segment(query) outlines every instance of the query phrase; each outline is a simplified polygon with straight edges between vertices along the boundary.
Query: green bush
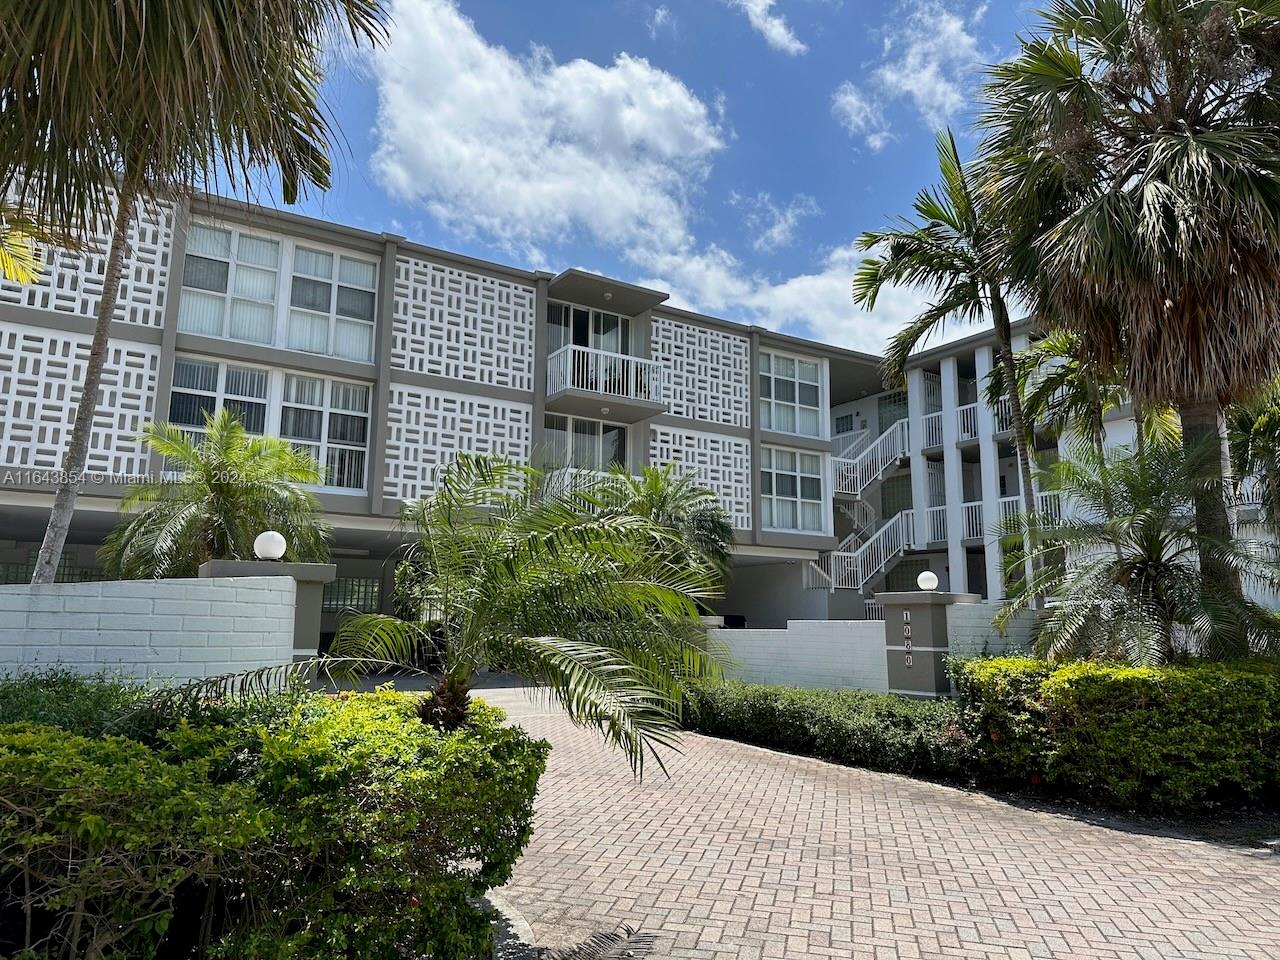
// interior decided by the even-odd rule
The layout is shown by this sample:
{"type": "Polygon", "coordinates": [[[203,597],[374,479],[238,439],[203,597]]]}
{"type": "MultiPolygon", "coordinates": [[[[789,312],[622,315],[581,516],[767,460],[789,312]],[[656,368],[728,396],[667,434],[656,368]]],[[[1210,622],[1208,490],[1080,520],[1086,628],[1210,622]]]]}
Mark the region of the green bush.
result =
{"type": "Polygon", "coordinates": [[[686,725],[690,730],[843,764],[913,775],[949,779],[965,777],[971,764],[972,747],[960,724],[960,710],[950,701],[911,700],[899,696],[858,691],[829,691],[757,685],[732,681],[699,683],[690,687],[687,698],[686,725]]]}
{"type": "Polygon", "coordinates": [[[1018,658],[961,661],[954,668],[956,686],[965,708],[965,723],[979,751],[979,767],[987,783],[1036,786],[1056,796],[1074,797],[1090,803],[1164,813],[1179,813],[1274,799],[1280,791],[1280,676],[1269,662],[1139,668],[1082,662],[1054,669],[1043,662],[1018,658]]]}
{"type": "MultiPolygon", "coordinates": [[[[119,737],[87,737],[48,725],[20,724],[0,727],[0,797],[18,798],[0,823],[0,905],[0,956],[20,950],[26,936],[18,898],[30,888],[36,932],[74,940],[83,954],[98,930],[117,931],[122,939],[101,955],[183,957],[201,953],[225,957],[463,958],[482,955],[488,943],[488,916],[475,904],[488,888],[504,882],[529,836],[534,798],[548,746],[502,724],[500,712],[476,703],[464,727],[447,733],[421,722],[413,698],[382,692],[348,697],[282,696],[250,708],[217,707],[151,725],[148,744],[119,737]],[[74,871],[44,869],[32,886],[31,852],[50,862],[81,863],[74,871]],[[118,924],[121,916],[144,918],[125,931],[118,924]]],[[[27,696],[45,720],[92,727],[78,705],[109,693],[92,690],[90,686],[46,684],[69,695],[67,705],[27,696]]],[[[21,697],[8,691],[9,713],[21,697]]]]}

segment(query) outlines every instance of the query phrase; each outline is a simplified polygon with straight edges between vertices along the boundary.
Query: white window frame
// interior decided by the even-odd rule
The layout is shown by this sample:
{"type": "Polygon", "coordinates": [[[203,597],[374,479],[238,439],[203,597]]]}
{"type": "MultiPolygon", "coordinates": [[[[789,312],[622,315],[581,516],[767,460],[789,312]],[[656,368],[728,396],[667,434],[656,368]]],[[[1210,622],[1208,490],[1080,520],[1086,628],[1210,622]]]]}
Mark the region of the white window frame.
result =
{"type": "MultiPolygon", "coordinates": [[[[188,290],[196,295],[221,298],[222,303],[218,334],[211,334],[179,328],[180,332],[269,346],[274,340],[279,322],[279,300],[286,253],[281,237],[246,229],[234,224],[218,224],[206,221],[195,221],[191,224],[211,231],[230,234],[227,257],[206,252],[184,251],[180,299],[188,290]],[[272,314],[271,337],[266,341],[232,337],[229,333],[232,303],[236,300],[269,306],[272,314]],[[186,256],[193,256],[212,261],[227,263],[228,269],[226,289],[220,293],[200,287],[188,287],[185,282],[186,256]],[[276,274],[273,300],[260,300],[235,293],[237,272],[242,266],[258,270],[271,270],[276,274]],[[275,243],[279,254],[275,268],[268,268],[240,261],[238,255],[240,237],[275,243]]],[[[181,303],[179,309],[179,325],[181,322],[181,303]]]]}
{"type": "MultiPolygon", "coordinates": [[[[568,330],[568,341],[556,349],[563,349],[569,346],[576,346],[622,356],[635,357],[633,349],[633,318],[619,312],[575,303],[569,301],[552,299],[547,301],[548,313],[552,306],[587,311],[590,316],[591,330],[588,337],[591,342],[584,346],[572,342],[573,329],[571,316],[568,330]],[[619,318],[621,328],[625,333],[626,349],[622,351],[608,351],[597,345],[596,340],[597,335],[595,322],[597,315],[603,314],[619,318]]],[[[549,332],[551,326],[548,315],[543,315],[542,322],[549,332]]],[[[549,349],[549,353],[557,352],[549,349]]]]}
{"type": "MultiPolygon", "coordinates": [[[[231,234],[229,258],[186,250],[180,269],[185,273],[185,255],[191,255],[228,263],[227,290],[221,293],[183,284],[179,292],[180,298],[189,290],[196,294],[221,297],[223,303],[220,333],[216,335],[180,328],[179,332],[202,336],[214,336],[218,339],[272,346],[300,353],[327,356],[358,363],[374,364],[379,304],[379,283],[384,265],[378,257],[329,243],[248,228],[236,223],[197,218],[191,225],[231,234]],[[241,235],[278,244],[280,253],[277,266],[274,299],[270,302],[273,312],[272,333],[270,341],[252,340],[233,337],[228,334],[231,300],[236,299],[264,303],[234,294],[238,244],[241,235]],[[369,356],[363,360],[334,354],[335,332],[338,322],[337,301],[339,285],[373,294],[373,319],[369,321],[343,316],[341,321],[369,326],[369,356]],[[305,308],[293,308],[291,302],[298,247],[331,255],[333,259],[333,277],[325,278],[303,273],[297,276],[330,284],[330,301],[327,313],[305,308]],[[326,340],[324,352],[288,346],[289,313],[295,309],[313,316],[325,316],[326,340]],[[373,267],[373,284],[368,287],[339,280],[342,257],[373,267]]],[[[246,263],[250,268],[268,269],[246,263]]]]}
{"type": "Polygon", "coordinates": [[[759,398],[756,414],[763,429],[773,432],[819,439],[830,439],[830,415],[828,399],[828,364],[825,359],[762,348],[755,373],[759,398]],[[818,395],[816,406],[799,402],[801,384],[817,387],[818,395]],[[779,380],[791,382],[795,398],[791,401],[777,399],[776,384],[779,380]],[[795,376],[788,376],[774,372],[774,358],[789,360],[795,365],[795,376]],[[795,424],[795,429],[783,429],[778,426],[778,410],[790,408],[795,424]],[[800,413],[801,409],[814,412],[814,432],[800,431],[800,413]],[[810,364],[816,367],[816,381],[800,379],[800,364],[810,364]],[[765,397],[761,382],[767,377],[770,382],[769,396],[765,397]]]}
{"type": "MultiPolygon", "coordinates": [[[[271,399],[272,395],[271,370],[256,365],[226,360],[179,354],[176,359],[211,365],[217,369],[215,390],[211,391],[186,386],[171,386],[167,416],[172,412],[172,395],[176,393],[213,397],[215,404],[213,414],[223,409],[227,400],[261,404],[264,408],[264,428],[262,432],[252,434],[256,436],[270,435],[272,419],[271,399]],[[229,394],[227,388],[228,370],[233,367],[265,373],[266,391],[263,397],[253,397],[241,394],[229,394]]],[[[174,424],[199,439],[207,432],[204,427],[185,424],[174,424]]]]}
{"type": "MultiPolygon", "coordinates": [[[[215,413],[222,409],[226,400],[246,399],[266,404],[265,430],[262,435],[283,439],[309,450],[319,447],[318,460],[322,471],[327,471],[329,446],[344,449],[363,449],[364,460],[360,487],[334,486],[326,484],[306,485],[313,491],[343,495],[367,495],[369,482],[370,448],[374,427],[372,407],[373,399],[373,383],[301,370],[276,368],[233,360],[183,353],[175,359],[214,364],[218,367],[217,393],[189,388],[173,388],[169,401],[171,410],[173,392],[191,393],[215,397],[215,413]],[[320,439],[317,443],[281,437],[281,422],[283,414],[285,377],[290,375],[319,381],[322,385],[322,406],[291,402],[287,405],[322,411],[320,439]],[[260,371],[267,375],[267,395],[265,399],[228,396],[224,390],[229,366],[260,371]],[[366,436],[363,448],[346,441],[329,441],[329,416],[335,413],[366,417],[366,436]],[[365,392],[369,409],[363,413],[333,407],[332,396],[334,383],[361,387],[365,392]]],[[[204,430],[175,424],[190,433],[203,435],[204,430]]]]}
{"type": "MultiPolygon", "coordinates": [[[[586,417],[552,411],[544,411],[543,431],[546,432],[546,418],[553,416],[565,418],[566,424],[566,432],[569,446],[567,452],[571,458],[575,423],[582,422],[597,424],[599,428],[596,432],[596,446],[597,460],[603,463],[603,427],[609,426],[623,429],[625,438],[622,465],[629,470],[634,425],[598,418],[586,417]]],[[[577,467],[570,462],[550,464],[553,469],[591,470],[596,468],[577,467]]],[[[598,468],[598,472],[607,472],[611,467],[607,465],[598,468]]]]}
{"type": "Polygon", "coordinates": [[[762,529],[779,532],[813,535],[828,535],[831,528],[830,489],[827,460],[820,452],[762,445],[760,451],[759,479],[762,529]],[[778,521],[778,506],[783,503],[795,504],[796,525],[782,526],[778,521]],[[803,512],[802,505],[817,503],[819,526],[809,528],[803,524],[803,512]],[[803,479],[817,479],[819,483],[819,498],[815,500],[802,496],[803,479]],[[795,492],[793,496],[780,494],[778,480],[779,475],[795,477],[795,492]],[[811,456],[817,463],[813,471],[801,469],[803,459],[811,456]],[[789,469],[779,464],[779,458],[794,457],[795,469],[789,469]]]}

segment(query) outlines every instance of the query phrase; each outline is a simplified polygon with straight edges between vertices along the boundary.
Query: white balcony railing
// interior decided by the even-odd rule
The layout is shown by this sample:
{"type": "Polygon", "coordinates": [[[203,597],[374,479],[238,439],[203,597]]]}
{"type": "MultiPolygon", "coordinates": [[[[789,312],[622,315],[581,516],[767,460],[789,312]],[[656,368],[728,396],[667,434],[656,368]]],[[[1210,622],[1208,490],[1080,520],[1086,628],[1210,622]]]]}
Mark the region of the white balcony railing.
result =
{"type": "Polygon", "coordinates": [[[866,445],[856,457],[851,459],[833,458],[832,462],[836,491],[859,497],[865,489],[908,452],[908,421],[903,419],[897,421],[872,442],[866,445]]]}
{"type": "Polygon", "coordinates": [[[963,504],[963,539],[982,539],[984,530],[983,511],[982,501],[968,502],[963,504]]]}
{"type": "Polygon", "coordinates": [[[978,434],[977,424],[978,420],[977,416],[978,406],[975,402],[957,407],[958,429],[958,438],[962,441],[977,438],[978,434]]]}
{"type": "Polygon", "coordinates": [[[883,621],[885,618],[885,613],[883,605],[877,601],[868,599],[864,601],[864,619],[870,621],[883,621]]]}
{"type": "Polygon", "coordinates": [[[1002,397],[997,402],[994,409],[995,429],[997,433],[1007,432],[1013,430],[1013,421],[1011,405],[1007,397],[1002,397]]]}
{"type": "Polygon", "coordinates": [[[923,436],[923,447],[941,446],[943,439],[943,415],[941,411],[925,415],[922,419],[923,436]]]}
{"type": "MultiPolygon", "coordinates": [[[[1036,495],[1037,512],[1056,520],[1061,518],[1060,498],[1056,492],[1043,492],[1036,495]]],[[[998,501],[999,507],[999,518],[1003,523],[1021,514],[1023,505],[1021,494],[1002,498],[998,501]]]]}
{"type": "Polygon", "coordinates": [[[946,510],[945,506],[929,507],[926,512],[927,523],[928,543],[939,543],[946,542],[947,538],[946,510]]]}
{"type": "Polygon", "coordinates": [[[662,366],[656,361],[574,345],[569,345],[549,355],[547,373],[547,395],[551,396],[566,390],[573,389],[624,399],[657,403],[665,402],[662,366]]]}
{"type": "Polygon", "coordinates": [[[823,564],[832,589],[849,589],[862,590],[873,578],[886,569],[893,560],[902,554],[912,542],[914,535],[913,511],[905,510],[895,515],[888,521],[865,543],[857,550],[849,553],[835,552],[824,555],[823,564]]]}

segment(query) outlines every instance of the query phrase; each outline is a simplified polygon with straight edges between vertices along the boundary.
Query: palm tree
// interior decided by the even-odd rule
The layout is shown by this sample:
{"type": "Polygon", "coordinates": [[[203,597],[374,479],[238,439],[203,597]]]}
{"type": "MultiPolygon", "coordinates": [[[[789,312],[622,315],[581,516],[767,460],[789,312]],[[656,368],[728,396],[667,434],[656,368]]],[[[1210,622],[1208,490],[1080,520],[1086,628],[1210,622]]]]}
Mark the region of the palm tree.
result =
{"type": "Polygon", "coordinates": [[[1256,483],[1263,520],[1280,534],[1280,381],[1256,399],[1230,407],[1226,417],[1228,447],[1232,465],[1232,473],[1240,487],[1247,483],[1256,483]]]}
{"type": "Polygon", "coordinates": [[[111,322],[116,307],[128,233],[138,202],[227,178],[230,187],[252,189],[255,176],[278,169],[284,200],[291,204],[308,185],[323,189],[330,183],[329,126],[319,96],[324,50],[338,34],[377,44],[387,35],[382,0],[79,0],[35,4],[20,17],[6,17],[5,43],[0,46],[0,193],[21,210],[40,210],[41,221],[73,235],[87,236],[97,222],[107,224],[110,243],[95,331],[57,492],[31,582],[52,583],[70,524],[90,439],[111,322]]]}
{"type": "Polygon", "coordinates": [[[196,439],[185,429],[165,423],[148,423],[141,437],[150,450],[164,458],[166,475],[130,491],[120,505],[124,517],[99,550],[107,574],[113,578],[136,579],[195,576],[200,564],[209,559],[253,559],[253,541],[265,529],[281,532],[288,546],[284,559],[296,562],[328,562],[328,530],[321,521],[318,500],[303,487],[324,482],[317,460],[282,439],[249,434],[233,413],[224,408],[207,418],[203,437],[196,439]]]}
{"type": "Polygon", "coordinates": [[[590,498],[605,510],[644,517],[674,532],[698,556],[723,574],[728,572],[734,539],[734,529],[719,497],[711,490],[701,485],[692,474],[677,471],[673,463],[661,467],[645,466],[638,477],[617,465],[590,490],[590,498]]]}
{"type": "MultiPolygon", "coordinates": [[[[1073,459],[1062,460],[1041,475],[1042,488],[1057,493],[1064,508],[1061,517],[1011,518],[1001,530],[1007,541],[1006,563],[1016,570],[1022,567],[1021,545],[1029,542],[1038,563],[1034,580],[1013,582],[1011,594],[995,621],[1003,630],[1038,595],[1048,596],[1049,604],[1037,614],[1035,641],[1037,652],[1055,661],[1085,657],[1126,660],[1138,664],[1163,663],[1186,653],[1220,656],[1213,646],[1222,641],[1217,622],[1225,618],[1246,625],[1246,640],[1261,653],[1280,653],[1280,617],[1236,592],[1202,580],[1199,563],[1206,552],[1251,585],[1273,591],[1280,585],[1280,572],[1264,542],[1229,538],[1208,542],[1198,535],[1192,502],[1203,481],[1203,469],[1176,444],[1152,443],[1139,452],[1122,447],[1098,453],[1086,448],[1073,459]]],[[[1196,456],[1216,456],[1216,447],[1209,447],[1196,456]]]]}
{"type": "Polygon", "coordinates": [[[342,621],[330,652],[336,658],[419,664],[435,675],[434,694],[423,702],[424,719],[448,727],[463,722],[475,673],[487,663],[498,663],[544,685],[575,722],[599,727],[610,742],[621,747],[640,773],[647,753],[674,744],[685,679],[719,675],[719,661],[698,618],[698,603],[720,595],[721,574],[671,529],[642,515],[600,508],[589,491],[548,491],[545,476],[535,469],[484,457],[462,456],[440,472],[432,495],[404,505],[404,522],[416,535],[396,573],[399,617],[368,613],[342,621]]]}
{"type": "MultiPolygon", "coordinates": [[[[1251,5],[1231,0],[1172,0],[1160,4],[1103,0],[1051,0],[1037,31],[1022,40],[1018,57],[992,68],[983,123],[989,132],[983,160],[1008,216],[1031,234],[1036,269],[1020,291],[1037,308],[1079,336],[1080,349],[1104,368],[1126,369],[1128,390],[1140,404],[1176,407],[1188,453],[1218,440],[1222,407],[1253,395],[1280,371],[1280,205],[1280,60],[1274,53],[1280,13],[1273,4],[1251,5]]],[[[1215,590],[1239,590],[1238,577],[1218,561],[1212,545],[1230,537],[1221,457],[1209,457],[1195,497],[1196,527],[1203,549],[1202,571],[1215,590]]],[[[1222,624],[1231,635],[1214,649],[1243,653],[1246,625],[1222,624]]]]}
{"type": "Polygon", "coordinates": [[[36,232],[33,225],[15,209],[0,202],[0,277],[22,284],[34,283],[38,279],[39,267],[35,244],[36,232]]]}
{"type": "Polygon", "coordinates": [[[918,220],[903,218],[895,229],[863,232],[858,241],[860,249],[880,251],[862,262],[853,279],[854,302],[873,310],[878,294],[887,285],[921,286],[933,292],[934,301],[890,340],[884,362],[887,383],[903,383],[908,356],[931,336],[941,332],[947,322],[982,323],[990,316],[997,340],[996,359],[1004,373],[1020,472],[1024,512],[1031,516],[1035,510],[1026,418],[1015,385],[1011,321],[1006,298],[1009,238],[986,196],[975,188],[973,177],[960,160],[954,138],[949,130],[937,135],[936,148],[942,180],[941,188],[921,191],[913,205],[918,220]]]}

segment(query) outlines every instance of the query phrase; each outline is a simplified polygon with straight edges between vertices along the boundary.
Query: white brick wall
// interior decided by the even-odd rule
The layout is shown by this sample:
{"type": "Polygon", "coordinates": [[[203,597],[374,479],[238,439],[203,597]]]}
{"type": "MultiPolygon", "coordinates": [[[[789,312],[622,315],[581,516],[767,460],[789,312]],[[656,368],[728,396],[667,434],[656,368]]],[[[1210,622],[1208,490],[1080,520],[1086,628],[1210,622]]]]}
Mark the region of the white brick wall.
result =
{"type": "Polygon", "coordinates": [[[985,655],[1020,654],[1030,650],[1033,616],[1030,612],[1021,615],[1012,623],[1003,638],[991,623],[1001,605],[992,603],[971,604],[954,604],[948,608],[948,623],[949,645],[953,657],[965,658],[985,655]]]}
{"type": "Polygon", "coordinates": [[[754,683],[829,689],[861,689],[887,692],[888,684],[883,621],[848,621],[844,620],[804,621],[790,620],[787,629],[734,630],[720,629],[711,631],[711,637],[725,644],[736,665],[728,671],[731,677],[754,683]]]}
{"type": "Polygon", "coordinates": [[[115,581],[28,586],[0,586],[0,673],[61,665],[85,673],[103,671],[128,675],[140,680],[189,680],[290,662],[292,658],[296,582],[288,576],[175,580],[115,581]]]}

